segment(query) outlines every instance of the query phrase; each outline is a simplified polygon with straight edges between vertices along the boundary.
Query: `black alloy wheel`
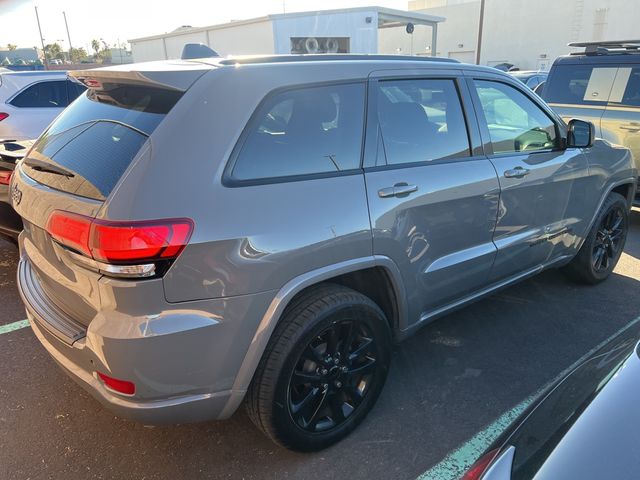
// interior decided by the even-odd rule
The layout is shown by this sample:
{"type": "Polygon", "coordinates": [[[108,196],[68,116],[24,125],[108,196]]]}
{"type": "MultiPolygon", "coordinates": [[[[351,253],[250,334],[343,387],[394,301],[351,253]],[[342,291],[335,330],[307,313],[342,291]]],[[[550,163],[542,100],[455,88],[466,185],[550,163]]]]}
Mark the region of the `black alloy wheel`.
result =
{"type": "Polygon", "coordinates": [[[306,347],[296,364],[289,383],[288,406],[291,417],[299,427],[309,432],[323,432],[341,425],[360,405],[367,394],[373,376],[378,365],[376,343],[372,334],[363,323],[355,317],[335,323],[313,339],[306,347]]]}
{"type": "Polygon", "coordinates": [[[613,262],[617,260],[623,245],[625,221],[625,213],[619,205],[614,205],[602,219],[598,228],[592,252],[592,264],[595,271],[600,272],[607,271],[613,262]]]}

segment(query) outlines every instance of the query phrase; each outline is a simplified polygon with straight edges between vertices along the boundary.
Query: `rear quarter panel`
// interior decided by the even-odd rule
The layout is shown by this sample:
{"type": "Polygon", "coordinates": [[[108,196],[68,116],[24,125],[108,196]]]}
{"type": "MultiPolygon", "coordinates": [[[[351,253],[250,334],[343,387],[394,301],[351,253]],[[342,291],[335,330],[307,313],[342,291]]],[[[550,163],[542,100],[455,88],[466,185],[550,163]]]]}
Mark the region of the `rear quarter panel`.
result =
{"type": "Polygon", "coordinates": [[[101,217],[115,219],[140,219],[187,217],[194,219],[195,229],[190,244],[165,276],[165,294],[168,301],[175,302],[240,295],[280,288],[292,278],[315,269],[347,260],[372,255],[372,243],[364,180],[361,173],[337,177],[238,187],[222,186],[223,170],[242,131],[259,102],[272,90],[286,85],[316,83],[320,77],[325,81],[367,78],[366,66],[344,64],[337,68],[327,65],[293,65],[284,68],[249,65],[222,68],[204,75],[185,95],[151,136],[151,152],[141,158],[130,170],[100,213],[101,217]]]}

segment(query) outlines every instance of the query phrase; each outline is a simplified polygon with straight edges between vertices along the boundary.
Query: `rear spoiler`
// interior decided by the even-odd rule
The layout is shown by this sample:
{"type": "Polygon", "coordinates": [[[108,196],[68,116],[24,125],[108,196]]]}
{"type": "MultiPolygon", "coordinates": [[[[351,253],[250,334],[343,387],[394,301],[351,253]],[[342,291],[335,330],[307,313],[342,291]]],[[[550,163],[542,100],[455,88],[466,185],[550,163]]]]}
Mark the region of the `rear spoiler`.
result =
{"type": "Polygon", "coordinates": [[[174,65],[164,62],[150,62],[136,65],[142,67],[149,67],[148,69],[130,70],[131,66],[137,66],[134,64],[128,65],[129,70],[122,67],[111,67],[95,69],[70,71],[68,75],[83,84],[90,89],[103,90],[106,85],[122,84],[152,87],[179,92],[184,92],[201,76],[213,67],[200,63],[182,62],[178,64],[180,68],[167,70],[174,65]]]}

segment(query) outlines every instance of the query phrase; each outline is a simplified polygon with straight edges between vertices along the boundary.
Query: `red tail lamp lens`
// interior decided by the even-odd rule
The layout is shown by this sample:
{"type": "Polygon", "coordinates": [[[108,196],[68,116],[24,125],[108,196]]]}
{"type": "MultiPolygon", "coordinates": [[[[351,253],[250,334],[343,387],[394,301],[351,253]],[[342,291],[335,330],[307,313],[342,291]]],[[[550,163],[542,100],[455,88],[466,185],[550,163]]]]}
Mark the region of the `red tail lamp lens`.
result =
{"type": "Polygon", "coordinates": [[[9,117],[9,114],[4,112],[0,112],[0,121],[1,121],[9,117]]]}
{"type": "Polygon", "coordinates": [[[65,212],[55,211],[48,219],[46,230],[53,238],[62,244],[87,256],[92,257],[88,245],[91,224],[91,219],[79,215],[69,214],[65,212]]]}
{"type": "Polygon", "coordinates": [[[484,455],[472,465],[472,466],[464,475],[461,480],[480,480],[490,465],[493,460],[499,455],[500,449],[495,449],[490,451],[484,455]]]}
{"type": "Polygon", "coordinates": [[[0,171],[0,184],[5,185],[9,185],[11,180],[11,177],[13,172],[11,171],[0,171]]]}
{"type": "Polygon", "coordinates": [[[135,392],[135,384],[132,382],[118,379],[111,377],[99,372],[96,372],[98,376],[103,382],[106,386],[115,391],[124,394],[129,395],[133,395],[135,392]]]}
{"type": "Polygon", "coordinates": [[[49,218],[46,229],[56,241],[96,260],[108,263],[132,263],[176,258],[187,245],[193,230],[193,222],[189,219],[175,219],[151,221],[133,222],[104,221],[62,211],[55,211],[49,218]]]}

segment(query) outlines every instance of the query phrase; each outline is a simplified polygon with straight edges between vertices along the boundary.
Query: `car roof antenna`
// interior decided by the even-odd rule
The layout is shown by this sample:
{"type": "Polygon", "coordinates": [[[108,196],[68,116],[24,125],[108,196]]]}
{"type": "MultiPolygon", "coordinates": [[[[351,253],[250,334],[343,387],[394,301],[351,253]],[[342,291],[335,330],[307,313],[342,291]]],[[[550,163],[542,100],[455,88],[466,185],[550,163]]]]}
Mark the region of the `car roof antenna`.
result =
{"type": "Polygon", "coordinates": [[[206,45],[201,43],[188,43],[184,45],[181,56],[181,59],[185,60],[214,57],[219,57],[220,55],[215,51],[206,45]]]}

